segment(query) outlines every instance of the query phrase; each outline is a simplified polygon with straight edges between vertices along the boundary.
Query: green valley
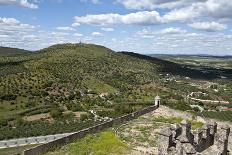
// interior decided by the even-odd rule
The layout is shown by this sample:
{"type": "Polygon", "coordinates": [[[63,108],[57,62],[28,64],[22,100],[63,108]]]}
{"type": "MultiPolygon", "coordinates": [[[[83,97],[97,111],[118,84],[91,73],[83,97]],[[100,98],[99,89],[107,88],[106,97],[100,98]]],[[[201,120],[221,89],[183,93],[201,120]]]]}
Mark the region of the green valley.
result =
{"type": "MultiPolygon", "coordinates": [[[[56,45],[37,51],[29,53],[7,55],[8,51],[15,51],[15,49],[9,49],[1,48],[0,67],[0,134],[0,139],[5,139],[34,136],[77,131],[102,121],[135,111],[149,105],[154,104],[154,98],[158,93],[162,99],[162,104],[172,108],[191,112],[199,114],[199,110],[190,106],[192,104],[198,105],[210,110],[218,110],[219,105],[211,104],[206,104],[188,99],[185,97],[192,92],[200,92],[208,93],[208,98],[214,100],[225,100],[231,102],[231,96],[232,92],[231,85],[231,69],[209,69],[201,70],[196,67],[138,54],[126,52],[116,52],[102,46],[82,43],[80,44],[62,44],[56,45]],[[203,85],[214,85],[218,85],[204,88],[203,85]],[[220,78],[220,73],[228,78],[220,78]]],[[[228,109],[232,104],[227,104],[228,109]]]]}

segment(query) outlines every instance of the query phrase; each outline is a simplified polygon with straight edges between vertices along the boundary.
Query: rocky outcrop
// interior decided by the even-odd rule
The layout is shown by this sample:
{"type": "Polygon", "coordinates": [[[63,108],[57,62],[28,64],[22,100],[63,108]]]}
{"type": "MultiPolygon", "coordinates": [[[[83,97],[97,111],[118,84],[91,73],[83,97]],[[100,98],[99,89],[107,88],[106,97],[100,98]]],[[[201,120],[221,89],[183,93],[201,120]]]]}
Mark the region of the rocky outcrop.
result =
{"type": "Polygon", "coordinates": [[[179,124],[173,125],[166,127],[165,128],[161,130],[159,138],[158,149],[158,155],[206,155],[210,154],[215,155],[227,155],[228,153],[228,142],[230,131],[230,130],[229,126],[223,126],[219,128],[216,122],[209,123],[205,124],[202,128],[195,130],[191,130],[191,123],[188,121],[184,120],[179,124]]]}

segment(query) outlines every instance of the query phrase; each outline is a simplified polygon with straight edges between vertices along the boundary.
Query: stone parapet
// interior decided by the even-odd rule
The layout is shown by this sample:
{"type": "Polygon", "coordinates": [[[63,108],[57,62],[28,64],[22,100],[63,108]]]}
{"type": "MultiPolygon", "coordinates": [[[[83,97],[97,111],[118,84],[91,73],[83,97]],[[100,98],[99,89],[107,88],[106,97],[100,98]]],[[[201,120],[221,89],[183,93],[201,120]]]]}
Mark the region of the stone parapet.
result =
{"type": "Polygon", "coordinates": [[[167,155],[171,154],[180,155],[200,155],[213,154],[210,152],[214,152],[214,154],[223,155],[227,155],[228,153],[228,143],[230,131],[230,127],[228,126],[223,126],[219,128],[216,122],[211,122],[204,125],[203,126],[203,127],[196,130],[191,130],[191,124],[188,120],[183,120],[181,123],[174,126],[171,126],[167,127],[160,132],[158,149],[158,155],[167,155]]]}

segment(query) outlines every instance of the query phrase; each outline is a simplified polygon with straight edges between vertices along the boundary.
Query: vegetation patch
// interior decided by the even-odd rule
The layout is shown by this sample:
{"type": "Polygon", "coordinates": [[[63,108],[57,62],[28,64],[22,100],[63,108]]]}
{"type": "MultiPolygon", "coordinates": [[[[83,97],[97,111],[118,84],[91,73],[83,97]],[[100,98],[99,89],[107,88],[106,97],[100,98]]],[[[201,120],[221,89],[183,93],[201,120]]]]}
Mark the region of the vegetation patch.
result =
{"type": "MultiPolygon", "coordinates": [[[[158,116],[160,117],[156,117],[153,119],[155,122],[159,122],[171,124],[177,124],[182,123],[180,122],[184,119],[180,117],[170,117],[158,116]]],[[[194,120],[190,119],[189,120],[191,123],[191,128],[194,130],[203,126],[204,123],[194,120]]]]}
{"type": "Polygon", "coordinates": [[[189,120],[191,123],[191,128],[194,130],[200,128],[204,125],[204,123],[197,121],[193,120],[189,120]]]}
{"type": "Polygon", "coordinates": [[[179,123],[184,119],[180,117],[168,117],[158,116],[160,117],[155,117],[153,120],[153,121],[158,122],[167,123],[172,124],[179,123]]]}
{"type": "Polygon", "coordinates": [[[61,149],[55,150],[57,151],[47,153],[47,155],[64,155],[62,154],[71,155],[89,155],[87,154],[96,155],[111,155],[109,154],[120,155],[125,154],[129,148],[126,144],[119,139],[112,130],[108,130],[94,135],[87,135],[85,138],[81,139],[76,142],[63,147],[61,149]]]}
{"type": "Polygon", "coordinates": [[[0,149],[0,155],[9,155],[16,154],[20,154],[25,150],[35,147],[37,145],[26,145],[28,146],[23,146],[8,148],[0,149]]]}
{"type": "Polygon", "coordinates": [[[202,113],[198,113],[199,117],[200,116],[204,115],[202,116],[207,117],[223,121],[232,121],[232,111],[203,111],[202,113]]]}

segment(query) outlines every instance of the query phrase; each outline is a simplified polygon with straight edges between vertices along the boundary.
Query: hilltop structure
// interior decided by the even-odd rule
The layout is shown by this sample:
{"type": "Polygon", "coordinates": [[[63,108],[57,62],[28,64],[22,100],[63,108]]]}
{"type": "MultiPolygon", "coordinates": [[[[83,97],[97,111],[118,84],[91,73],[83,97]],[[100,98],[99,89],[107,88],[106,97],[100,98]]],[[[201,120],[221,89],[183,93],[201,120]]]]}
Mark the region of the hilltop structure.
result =
{"type": "Polygon", "coordinates": [[[157,95],[155,98],[155,106],[158,106],[159,107],[161,102],[159,101],[161,100],[160,96],[157,95]]]}
{"type": "Polygon", "coordinates": [[[191,130],[191,123],[188,121],[184,120],[179,124],[174,125],[176,126],[170,126],[163,129],[160,133],[158,148],[158,155],[210,155],[208,154],[215,155],[227,155],[228,153],[228,142],[230,131],[230,130],[229,126],[225,126],[218,128],[218,126],[216,122],[210,123],[205,124],[203,127],[194,131],[191,130]]]}

